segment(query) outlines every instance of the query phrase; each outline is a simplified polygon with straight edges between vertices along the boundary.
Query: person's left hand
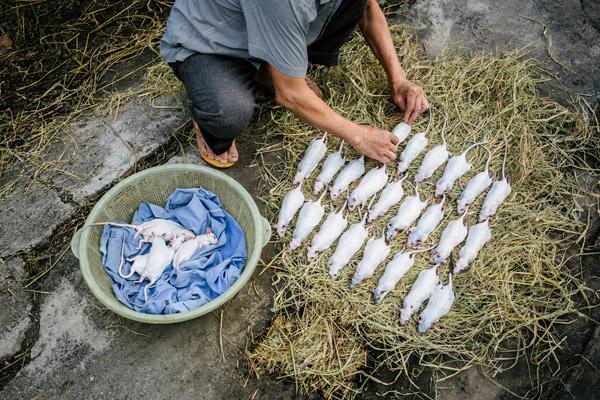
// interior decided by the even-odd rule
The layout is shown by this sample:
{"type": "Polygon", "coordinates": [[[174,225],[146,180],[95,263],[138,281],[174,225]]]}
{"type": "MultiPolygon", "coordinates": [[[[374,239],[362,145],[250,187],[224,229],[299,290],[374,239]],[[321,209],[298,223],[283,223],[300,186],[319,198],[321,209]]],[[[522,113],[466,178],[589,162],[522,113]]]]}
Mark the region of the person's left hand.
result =
{"type": "Polygon", "coordinates": [[[403,121],[409,125],[413,123],[420,114],[427,111],[430,107],[429,103],[421,87],[405,79],[398,83],[392,84],[392,96],[393,100],[398,107],[405,112],[404,115],[403,121]]]}

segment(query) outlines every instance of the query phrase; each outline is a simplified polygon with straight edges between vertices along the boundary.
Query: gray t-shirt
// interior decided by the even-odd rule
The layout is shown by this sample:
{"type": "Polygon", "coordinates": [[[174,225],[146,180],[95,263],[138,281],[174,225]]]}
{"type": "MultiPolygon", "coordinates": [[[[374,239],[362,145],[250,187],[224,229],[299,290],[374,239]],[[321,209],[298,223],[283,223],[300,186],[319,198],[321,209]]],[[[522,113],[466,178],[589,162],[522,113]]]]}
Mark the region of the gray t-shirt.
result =
{"type": "Polygon", "coordinates": [[[302,77],[306,75],[308,63],[307,47],[317,39],[342,0],[176,0],[173,6],[167,22],[167,29],[160,43],[161,56],[168,62],[182,61],[194,53],[217,54],[266,62],[284,74],[293,77],[302,77]]]}

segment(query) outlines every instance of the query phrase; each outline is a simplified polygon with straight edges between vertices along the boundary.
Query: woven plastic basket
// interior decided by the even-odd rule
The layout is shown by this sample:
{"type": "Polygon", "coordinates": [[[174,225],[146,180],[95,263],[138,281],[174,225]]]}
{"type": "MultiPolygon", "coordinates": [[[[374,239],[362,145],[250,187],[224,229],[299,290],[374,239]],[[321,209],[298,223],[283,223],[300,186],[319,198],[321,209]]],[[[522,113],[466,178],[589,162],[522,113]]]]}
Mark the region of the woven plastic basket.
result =
{"type": "Polygon", "coordinates": [[[270,225],[267,220],[261,216],[255,203],[247,191],[234,179],[220,172],[206,167],[188,164],[178,164],[151,168],[135,174],[127,178],[108,191],[97,203],[86,220],[86,225],[97,222],[124,220],[130,222],[135,211],[142,201],[164,206],[169,195],[177,188],[185,188],[202,187],[215,193],[219,196],[223,206],[238,222],[244,230],[248,255],[245,266],[239,278],[225,293],[207,304],[188,312],[164,315],[154,315],[137,312],[127,307],[117,300],[113,293],[110,280],[103,266],[99,249],[100,237],[103,227],[99,226],[81,228],[72,238],[71,247],[74,255],[79,258],[81,271],[93,295],[109,309],[122,316],[137,321],[155,324],[175,323],[192,319],[210,312],[230,300],[250,280],[263,248],[268,243],[271,233],[270,225]]]}

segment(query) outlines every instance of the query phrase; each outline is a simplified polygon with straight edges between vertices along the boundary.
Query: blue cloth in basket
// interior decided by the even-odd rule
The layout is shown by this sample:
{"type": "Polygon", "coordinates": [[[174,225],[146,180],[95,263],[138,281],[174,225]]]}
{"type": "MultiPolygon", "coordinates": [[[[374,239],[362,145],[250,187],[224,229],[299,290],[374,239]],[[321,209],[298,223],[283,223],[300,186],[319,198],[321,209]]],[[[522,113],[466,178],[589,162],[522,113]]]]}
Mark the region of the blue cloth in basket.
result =
{"type": "MultiPolygon", "coordinates": [[[[132,283],[140,277],[137,273],[127,280],[120,277],[118,273],[123,242],[123,254],[126,259],[149,252],[150,244],[145,243],[139,251],[135,249],[140,239],[134,237],[134,229],[106,225],[100,240],[100,250],[103,255],[103,264],[112,281],[112,288],[118,300],[136,311],[153,314],[168,314],[188,311],[198,307],[216,298],[228,289],[238,278],[245,264],[247,252],[244,232],[235,219],[224,210],[217,195],[202,188],[178,189],[171,194],[164,208],[148,203],[140,203],[131,223],[135,225],[156,218],[168,219],[178,223],[198,234],[203,234],[209,226],[218,239],[218,244],[199,248],[192,258],[181,265],[177,273],[170,264],[155,285],[148,290],[148,301],[144,302],[144,287],[150,283],[146,280],[141,284],[132,283]]],[[[131,263],[125,260],[122,269],[123,274],[129,274],[131,263]]]]}

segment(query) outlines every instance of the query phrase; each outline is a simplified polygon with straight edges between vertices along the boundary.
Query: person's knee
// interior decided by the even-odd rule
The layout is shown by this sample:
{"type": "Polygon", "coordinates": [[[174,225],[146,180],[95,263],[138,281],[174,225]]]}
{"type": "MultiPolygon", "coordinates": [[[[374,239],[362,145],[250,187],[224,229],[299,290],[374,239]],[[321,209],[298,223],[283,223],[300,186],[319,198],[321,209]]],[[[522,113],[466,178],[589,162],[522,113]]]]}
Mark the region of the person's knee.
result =
{"type": "Polygon", "coordinates": [[[222,100],[214,99],[216,107],[210,113],[193,107],[193,115],[200,127],[204,127],[212,135],[221,138],[233,139],[246,131],[250,124],[255,108],[255,104],[253,100],[240,98],[235,99],[230,99],[222,100]]]}

